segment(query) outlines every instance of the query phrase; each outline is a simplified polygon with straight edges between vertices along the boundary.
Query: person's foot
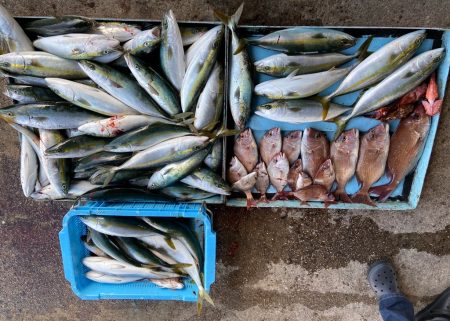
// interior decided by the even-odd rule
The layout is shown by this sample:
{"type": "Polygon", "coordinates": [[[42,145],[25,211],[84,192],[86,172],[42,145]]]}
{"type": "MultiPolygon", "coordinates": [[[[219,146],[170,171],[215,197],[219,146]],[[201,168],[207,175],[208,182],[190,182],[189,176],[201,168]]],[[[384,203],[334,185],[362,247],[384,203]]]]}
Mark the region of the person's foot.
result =
{"type": "Polygon", "coordinates": [[[376,262],[371,265],[368,271],[368,280],[370,285],[377,296],[379,298],[387,294],[393,294],[400,293],[397,284],[397,280],[395,271],[391,264],[385,261],[380,260],[376,262]]]}
{"type": "Polygon", "coordinates": [[[416,314],[415,319],[417,321],[433,320],[441,318],[444,320],[450,320],[450,287],[443,292],[431,303],[423,309],[416,314]]]}

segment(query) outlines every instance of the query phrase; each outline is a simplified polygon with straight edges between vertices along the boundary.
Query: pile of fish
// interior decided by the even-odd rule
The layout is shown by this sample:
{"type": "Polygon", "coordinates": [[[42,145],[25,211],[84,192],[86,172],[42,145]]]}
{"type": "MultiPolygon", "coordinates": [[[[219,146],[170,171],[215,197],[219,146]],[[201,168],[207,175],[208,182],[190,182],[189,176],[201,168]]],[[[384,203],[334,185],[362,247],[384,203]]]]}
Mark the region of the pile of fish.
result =
{"type": "Polygon", "coordinates": [[[0,73],[9,80],[5,94],[15,101],[13,106],[0,109],[0,118],[6,121],[21,134],[21,178],[24,194],[37,199],[59,199],[76,198],[89,192],[114,186],[114,190],[95,192],[92,197],[115,198],[119,195],[132,195],[136,198],[158,198],[152,190],[172,198],[184,200],[200,200],[217,194],[228,195],[230,188],[220,176],[222,157],[222,136],[226,134],[221,121],[224,90],[224,71],[218,57],[223,44],[225,27],[221,25],[210,28],[180,28],[172,11],[164,15],[161,26],[149,25],[135,25],[117,22],[99,22],[88,18],[71,16],[35,20],[25,25],[26,33],[4,8],[0,6],[0,73]]]}
{"type": "MultiPolygon", "coordinates": [[[[280,77],[257,84],[254,90],[255,94],[274,100],[256,107],[255,114],[273,120],[297,124],[324,121],[334,121],[338,127],[335,138],[344,130],[349,120],[355,117],[368,114],[387,106],[394,102],[406,94],[414,90],[428,78],[439,65],[445,55],[444,48],[430,50],[413,57],[426,37],[425,30],[414,31],[395,39],[369,55],[367,53],[372,37],[367,38],[354,55],[346,55],[335,52],[356,45],[356,39],[340,31],[330,29],[297,27],[274,32],[260,38],[247,40],[250,44],[287,53],[271,55],[254,63],[256,71],[275,77],[280,77]],[[330,102],[333,98],[362,89],[366,89],[353,106],[343,106],[330,102]],[[338,82],[340,82],[336,89],[324,98],[316,95],[338,82]],[[346,67],[338,67],[354,59],[357,61],[346,67]]],[[[428,115],[432,116],[440,111],[441,102],[436,92],[427,96],[428,101],[423,103],[428,115]]],[[[409,108],[409,114],[415,108],[409,108]]]]}
{"type": "Polygon", "coordinates": [[[114,284],[120,284],[134,282],[142,280],[148,280],[160,287],[177,290],[185,287],[182,278],[190,277],[198,288],[198,308],[200,312],[203,299],[214,305],[212,300],[206,291],[202,279],[202,273],[204,256],[202,248],[197,237],[190,227],[176,219],[156,217],[87,216],[80,216],[80,220],[88,227],[88,232],[83,238],[83,243],[91,255],[84,258],[82,262],[89,270],[85,275],[88,279],[96,282],[114,284]]]}
{"type": "Polygon", "coordinates": [[[444,58],[444,48],[438,48],[415,55],[426,37],[426,31],[420,30],[408,33],[391,41],[374,52],[368,51],[374,36],[368,36],[351,55],[339,52],[357,45],[357,38],[344,32],[327,28],[299,27],[283,29],[261,36],[242,39],[238,37],[236,25],[242,12],[242,5],[231,18],[217,12],[217,16],[232,30],[232,42],[230,56],[229,98],[231,111],[236,127],[243,130],[236,140],[227,178],[233,189],[246,193],[248,207],[257,205],[252,196],[252,189],[261,194],[260,202],[267,202],[265,194],[271,184],[276,191],[272,200],[295,197],[303,202],[310,200],[321,200],[327,205],[335,201],[363,203],[376,206],[368,194],[377,195],[380,201],[385,201],[404,177],[413,170],[423,149],[430,125],[430,117],[440,112],[442,102],[439,98],[434,72],[444,58]],[[254,113],[270,120],[300,125],[299,129],[324,121],[334,122],[337,127],[333,141],[329,142],[324,134],[312,128],[306,128],[305,132],[293,131],[282,137],[279,128],[270,129],[259,142],[259,149],[250,129],[246,125],[251,113],[251,93],[271,100],[255,107],[254,113]],[[347,127],[349,119],[364,115],[384,122],[359,137],[359,129],[347,127]],[[246,45],[257,46],[278,52],[251,63],[246,45]],[[336,97],[364,89],[353,106],[340,105],[331,101],[336,97]],[[360,190],[350,198],[345,191],[346,185],[355,174],[361,186],[360,190]],[[253,87],[252,79],[246,76],[253,69],[272,78],[253,87]],[[400,125],[390,138],[388,120],[401,119],[400,125]],[[386,174],[390,181],[388,185],[375,187],[371,186],[386,174]],[[333,86],[335,87],[329,95],[323,97],[318,95],[333,86]]]}
{"type": "Polygon", "coordinates": [[[234,142],[234,156],[231,160],[227,178],[233,189],[244,192],[247,198],[247,207],[257,206],[252,194],[254,187],[260,195],[259,202],[267,202],[266,193],[271,184],[277,191],[271,200],[294,198],[300,200],[303,204],[309,201],[322,201],[326,206],[337,201],[349,203],[360,203],[377,206],[368,194],[378,195],[379,201],[385,201],[400,183],[415,167],[422,153],[429,130],[431,122],[422,105],[418,105],[408,117],[402,119],[394,133],[390,136],[388,123],[381,123],[360,136],[359,130],[354,128],[343,132],[330,144],[325,134],[313,128],[307,128],[303,131],[291,131],[282,136],[280,128],[274,128],[266,132],[259,142],[259,148],[250,129],[243,130],[234,142]],[[360,186],[359,191],[351,197],[347,195],[346,186],[355,174],[360,186]],[[372,186],[386,174],[389,180],[388,185],[372,186]]]}

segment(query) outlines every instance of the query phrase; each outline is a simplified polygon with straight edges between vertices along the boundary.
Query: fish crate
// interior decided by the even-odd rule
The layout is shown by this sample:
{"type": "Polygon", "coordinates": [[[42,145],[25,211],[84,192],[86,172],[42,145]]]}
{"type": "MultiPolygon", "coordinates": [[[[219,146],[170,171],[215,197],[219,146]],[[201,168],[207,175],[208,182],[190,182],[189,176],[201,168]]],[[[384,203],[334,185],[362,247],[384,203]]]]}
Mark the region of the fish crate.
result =
{"type": "MultiPolygon", "coordinates": [[[[161,24],[161,20],[143,19],[124,19],[88,17],[99,22],[120,22],[132,24],[148,29],[157,26],[161,24]]],[[[230,33],[227,27],[225,28],[224,39],[222,49],[219,53],[218,60],[222,65],[225,71],[224,78],[224,93],[226,93],[227,87],[226,83],[228,64],[227,54],[228,56],[229,37],[230,33]]],[[[221,24],[220,22],[204,21],[177,21],[180,27],[212,28],[221,24]]],[[[35,20],[46,18],[51,18],[48,16],[17,16],[13,18],[22,26],[35,20]]],[[[217,195],[203,200],[200,202],[211,204],[225,204],[225,196],[221,195],[217,195]]],[[[223,124],[226,124],[228,116],[227,101],[226,95],[224,95],[223,108],[223,124]]],[[[159,61],[159,51],[157,50],[148,56],[148,61],[159,61]]],[[[226,137],[221,137],[222,143],[223,159],[226,160],[226,137]]],[[[221,171],[221,176],[226,180],[226,163],[222,162],[221,171]]],[[[162,72],[159,64],[155,65],[151,65],[160,73],[162,72]]],[[[27,33],[33,42],[37,37],[27,33]]],[[[73,202],[73,199],[61,199],[57,201],[69,201],[73,202]]],[[[81,197],[81,200],[88,201],[88,199],[81,197]]],[[[150,198],[148,202],[154,202],[150,198]]]]}
{"type": "MultiPolygon", "coordinates": [[[[425,40],[417,51],[415,55],[431,49],[442,47],[446,48],[445,56],[436,72],[440,99],[444,99],[447,83],[450,61],[450,30],[442,29],[398,28],[363,27],[350,27],[330,26],[322,28],[329,28],[345,32],[357,38],[357,42],[355,46],[341,52],[347,54],[354,54],[359,47],[370,35],[374,37],[369,48],[369,52],[373,52],[394,39],[407,33],[417,30],[426,30],[427,35],[425,40]]],[[[390,210],[410,210],[417,207],[425,179],[438,126],[440,115],[432,116],[430,129],[423,152],[416,167],[398,186],[386,202],[379,202],[375,199],[376,207],[354,203],[340,203],[332,204],[327,208],[334,209],[367,209],[390,210]]],[[[246,126],[252,129],[256,142],[260,140],[266,131],[274,127],[279,127],[283,134],[288,131],[304,129],[310,127],[323,131],[331,142],[337,126],[331,122],[321,122],[297,124],[292,124],[270,120],[254,114],[255,107],[269,101],[266,97],[253,95],[251,116],[246,126]]],[[[291,26],[242,26],[237,29],[240,38],[257,38],[276,31],[293,27],[291,26]]],[[[325,208],[325,204],[321,202],[309,202],[303,206],[298,200],[279,200],[267,203],[259,203],[257,207],[321,208],[325,208]]],[[[349,121],[346,129],[357,128],[363,133],[380,123],[377,119],[359,116],[349,121]]],[[[248,44],[247,48],[250,59],[253,62],[281,52],[266,49],[248,44]]],[[[361,94],[361,90],[334,98],[333,102],[351,107],[361,94]]],[[[226,200],[226,206],[246,207],[246,200],[243,193],[233,192],[226,200]]],[[[261,82],[276,78],[253,71],[253,80],[255,85],[261,82]]],[[[355,176],[346,186],[346,191],[350,195],[358,191],[359,186],[355,176]]],[[[228,165],[233,155],[233,149],[234,139],[228,139],[226,164],[228,165]]],[[[318,94],[321,96],[329,94],[339,85],[340,81],[318,94]]],[[[391,135],[398,125],[399,120],[389,121],[391,135]]],[[[388,183],[388,177],[384,176],[372,186],[388,183]]],[[[271,185],[267,193],[269,199],[276,191],[271,185]]],[[[228,120],[229,127],[235,126],[230,114],[228,120]]],[[[259,195],[254,188],[253,194],[257,200],[259,195]]],[[[349,66],[352,61],[341,66],[349,66]]]]}
{"type": "Polygon", "coordinates": [[[179,290],[163,289],[146,280],[125,284],[104,284],[95,282],[88,279],[84,275],[88,270],[82,263],[82,259],[90,253],[82,243],[81,237],[86,234],[87,229],[79,217],[96,215],[152,217],[165,217],[178,218],[188,224],[195,232],[202,246],[205,257],[203,271],[205,289],[209,293],[211,286],[215,280],[216,252],[216,235],[212,227],[212,219],[207,213],[205,207],[199,204],[179,203],[150,203],[146,202],[134,203],[120,203],[90,202],[85,204],[73,207],[64,217],[62,229],[59,234],[60,243],[65,277],[70,284],[73,291],[80,299],[87,300],[112,299],[135,299],[160,300],[197,301],[198,287],[188,278],[184,279],[184,288],[179,290]]]}

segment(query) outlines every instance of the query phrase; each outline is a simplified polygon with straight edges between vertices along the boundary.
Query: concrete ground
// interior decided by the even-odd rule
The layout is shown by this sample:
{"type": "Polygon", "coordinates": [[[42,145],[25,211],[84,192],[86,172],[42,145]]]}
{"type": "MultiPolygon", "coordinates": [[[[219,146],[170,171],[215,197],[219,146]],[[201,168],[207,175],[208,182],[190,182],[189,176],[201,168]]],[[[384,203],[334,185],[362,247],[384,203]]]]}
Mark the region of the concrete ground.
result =
{"type": "MultiPolygon", "coordinates": [[[[215,228],[218,234],[217,280],[211,292],[217,307],[206,307],[202,315],[197,318],[195,304],[174,302],[130,301],[80,301],[72,292],[63,275],[58,240],[62,219],[70,204],[30,201],[22,195],[19,180],[19,153],[16,133],[4,123],[0,124],[0,275],[0,320],[109,320],[255,320],[348,321],[379,320],[376,300],[366,283],[366,270],[371,261],[381,258],[391,259],[398,269],[401,289],[412,299],[417,309],[431,301],[433,297],[450,285],[450,155],[448,151],[450,136],[448,108],[450,104],[447,100],[418,210],[407,212],[387,212],[266,209],[249,211],[219,207],[213,208],[215,228]]],[[[270,1],[247,2],[241,22],[247,24],[288,25],[303,24],[324,25],[417,26],[450,28],[449,12],[450,0],[406,1],[270,1]]],[[[229,12],[239,6],[239,1],[224,1],[219,4],[212,1],[141,1],[120,0],[106,1],[10,0],[0,2],[15,15],[79,15],[122,18],[160,18],[165,10],[172,8],[180,20],[213,20],[212,6],[229,12]]],[[[2,107],[8,103],[3,97],[2,107]]]]}

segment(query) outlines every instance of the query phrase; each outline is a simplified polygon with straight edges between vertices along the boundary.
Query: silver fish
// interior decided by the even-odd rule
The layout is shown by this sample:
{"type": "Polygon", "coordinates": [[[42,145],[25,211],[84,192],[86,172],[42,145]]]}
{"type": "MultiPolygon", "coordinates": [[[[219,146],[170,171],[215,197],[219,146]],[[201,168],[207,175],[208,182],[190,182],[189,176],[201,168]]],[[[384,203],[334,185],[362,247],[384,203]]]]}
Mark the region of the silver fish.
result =
{"type": "Polygon", "coordinates": [[[0,38],[4,39],[7,43],[8,50],[9,52],[30,51],[34,50],[33,46],[30,40],[21,27],[11,15],[4,7],[0,5],[0,38]]]}
{"type": "Polygon", "coordinates": [[[352,46],[356,43],[356,39],[352,36],[346,33],[332,29],[312,27],[293,27],[276,31],[256,39],[243,39],[236,51],[237,54],[239,52],[245,47],[247,43],[269,49],[290,53],[305,53],[330,52],[339,51],[352,46]]]}
{"type": "MultiPolygon", "coordinates": [[[[171,186],[161,189],[161,193],[170,197],[174,198],[179,201],[183,201],[202,200],[213,196],[217,194],[215,194],[201,190],[182,184],[177,183],[171,186]]],[[[148,179],[144,180],[146,181],[142,181],[142,185],[141,183],[140,186],[148,186],[148,179]]]]}
{"type": "Polygon", "coordinates": [[[142,278],[141,276],[122,276],[112,275],[95,271],[89,271],[85,273],[85,277],[90,280],[100,283],[111,284],[122,284],[135,282],[143,279],[142,278]]]}
{"type": "Polygon", "coordinates": [[[201,150],[193,155],[185,159],[175,162],[169,164],[165,166],[158,171],[153,174],[150,178],[147,188],[151,190],[163,188],[169,186],[174,183],[182,179],[188,175],[202,163],[209,152],[211,148],[206,148],[201,150]]]}
{"type": "Polygon", "coordinates": [[[83,265],[95,271],[107,274],[116,275],[122,277],[122,276],[147,278],[158,279],[162,279],[174,277],[178,277],[180,275],[172,272],[160,271],[147,268],[139,267],[112,259],[102,257],[92,256],[90,257],[85,257],[82,261],[83,265]]]}
{"type": "Polygon", "coordinates": [[[125,54],[125,59],[128,66],[133,75],[141,86],[159,106],[165,112],[169,115],[173,116],[181,112],[181,107],[179,102],[179,98],[177,94],[169,83],[155,71],[151,68],[146,66],[143,61],[129,54],[125,54]]]}
{"type": "Polygon", "coordinates": [[[177,21],[171,9],[169,12],[165,14],[162,21],[160,54],[160,59],[162,68],[167,78],[174,87],[179,91],[181,88],[185,73],[186,68],[184,58],[184,50],[180,30],[177,21]]]}
{"type": "Polygon", "coordinates": [[[219,175],[208,169],[202,168],[196,170],[189,175],[179,181],[190,186],[196,188],[212,193],[222,195],[230,195],[230,191],[231,189],[225,181],[219,175]]]}
{"type": "Polygon", "coordinates": [[[88,156],[94,154],[103,150],[103,148],[109,141],[108,139],[99,137],[95,137],[86,135],[81,135],[70,138],[50,147],[45,150],[44,155],[48,158],[75,158],[88,156]]]}
{"type": "Polygon", "coordinates": [[[37,51],[22,51],[22,52],[3,54],[5,55],[0,55],[0,68],[9,72],[24,75],[38,77],[54,77],[70,79],[79,79],[86,78],[86,75],[78,65],[76,61],[65,59],[49,53],[37,51]]]}
{"type": "Polygon", "coordinates": [[[132,130],[146,126],[151,124],[162,123],[171,123],[171,122],[161,118],[152,116],[144,115],[124,115],[120,116],[115,116],[105,119],[97,121],[91,122],[82,125],[77,129],[81,132],[89,135],[101,137],[115,137],[132,130]]]}
{"type": "Polygon", "coordinates": [[[251,111],[251,102],[253,90],[253,83],[251,73],[251,63],[247,51],[243,50],[238,54],[233,54],[238,48],[240,41],[236,32],[237,25],[243,9],[243,3],[236,11],[233,16],[229,17],[215,11],[216,16],[226,25],[229,27],[232,33],[232,40],[229,57],[229,85],[228,94],[229,103],[232,116],[237,128],[243,130],[245,127],[251,111]]]}
{"type": "MultiPolygon", "coordinates": [[[[276,121],[280,121],[294,124],[318,122],[323,120],[322,106],[321,103],[315,100],[309,100],[300,99],[296,100],[279,100],[267,103],[256,107],[255,115],[256,114],[262,117],[276,121]]],[[[336,117],[352,110],[350,108],[335,104],[331,103],[329,111],[325,121],[329,121],[336,117]]]]}
{"type": "Polygon", "coordinates": [[[218,172],[220,167],[222,163],[223,153],[223,140],[221,139],[217,139],[214,144],[211,151],[207,156],[204,161],[205,164],[211,169],[216,172],[218,172]]]}
{"type": "Polygon", "coordinates": [[[100,114],[109,116],[127,114],[138,114],[138,112],[132,108],[129,107],[117,99],[104,92],[104,91],[97,88],[69,80],[57,78],[46,78],[45,80],[49,88],[59,96],[64,99],[78,106],[100,114]]]}
{"type": "Polygon", "coordinates": [[[13,105],[13,106],[0,109],[0,118],[8,122],[14,122],[21,125],[35,128],[50,129],[66,129],[75,128],[87,122],[99,120],[103,118],[99,115],[64,102],[42,102],[44,103],[39,103],[20,105],[13,105]]]}
{"type": "Polygon", "coordinates": [[[88,182],[90,181],[81,180],[79,181],[72,181],[70,185],[67,195],[61,195],[54,189],[52,185],[48,185],[43,188],[39,191],[32,194],[31,197],[38,200],[46,200],[69,199],[76,199],[81,196],[99,187],[88,182]]]}
{"type": "MultiPolygon", "coordinates": [[[[63,196],[68,194],[70,183],[69,167],[70,165],[68,160],[64,159],[54,159],[43,157],[43,165],[50,183],[55,191],[59,194],[63,196]]],[[[51,130],[39,129],[40,145],[42,153],[49,148],[55,145],[64,141],[64,137],[59,131],[51,130]]]]}
{"type": "Polygon", "coordinates": [[[269,80],[261,83],[255,86],[255,91],[256,95],[264,96],[270,99],[298,99],[312,96],[322,91],[346,76],[354,67],[350,66],[345,68],[333,69],[327,71],[302,75],[296,75],[296,71],[293,72],[285,78],[269,80]]]}
{"type": "Polygon", "coordinates": [[[141,113],[159,117],[165,117],[164,113],[159,109],[140,86],[128,76],[111,67],[85,60],[80,62],[79,63],[80,67],[85,71],[87,75],[109,94],[125,104],[141,113]]]}
{"type": "Polygon", "coordinates": [[[27,138],[21,135],[20,162],[20,179],[23,192],[26,197],[29,197],[34,191],[36,184],[38,180],[39,164],[38,158],[30,143],[27,138]]]}
{"type": "Polygon", "coordinates": [[[130,40],[141,32],[140,28],[136,26],[130,24],[119,22],[101,22],[96,25],[92,33],[102,34],[110,38],[118,40],[120,42],[124,42],[130,40]]]}
{"type": "Polygon", "coordinates": [[[193,108],[197,99],[206,83],[213,67],[217,59],[217,56],[223,40],[224,32],[224,27],[221,25],[211,29],[205,36],[206,38],[210,33],[214,36],[209,37],[209,41],[204,41],[202,45],[198,50],[187,67],[185,76],[181,86],[180,93],[182,112],[188,112],[193,108]]]}
{"type": "Polygon", "coordinates": [[[123,48],[125,52],[135,55],[143,54],[147,54],[153,51],[160,44],[161,40],[161,31],[160,27],[155,27],[151,29],[145,30],[140,32],[131,39],[124,44],[123,48]]]}
{"type": "Polygon", "coordinates": [[[23,85],[18,85],[8,84],[4,93],[4,95],[20,103],[32,103],[42,101],[61,101],[62,99],[56,95],[50,90],[46,88],[33,86],[23,85]]]}
{"type": "Polygon", "coordinates": [[[281,54],[272,55],[257,61],[254,63],[255,69],[258,72],[278,77],[285,77],[295,71],[297,75],[304,74],[308,74],[327,70],[345,63],[357,57],[357,54],[351,55],[346,55],[339,53],[309,54],[311,55],[288,55],[284,53],[279,53],[281,54]]]}
{"type": "Polygon", "coordinates": [[[78,60],[83,59],[90,59],[99,57],[110,54],[111,52],[120,50],[120,44],[118,40],[112,39],[102,35],[72,33],[74,34],[69,34],[46,37],[39,38],[32,43],[37,48],[60,57],[68,59],[74,59],[78,60]]]}
{"type": "Polygon", "coordinates": [[[205,86],[198,99],[195,114],[194,127],[198,130],[212,130],[219,121],[222,114],[223,104],[223,69],[217,62],[207,81],[205,86]]]}

